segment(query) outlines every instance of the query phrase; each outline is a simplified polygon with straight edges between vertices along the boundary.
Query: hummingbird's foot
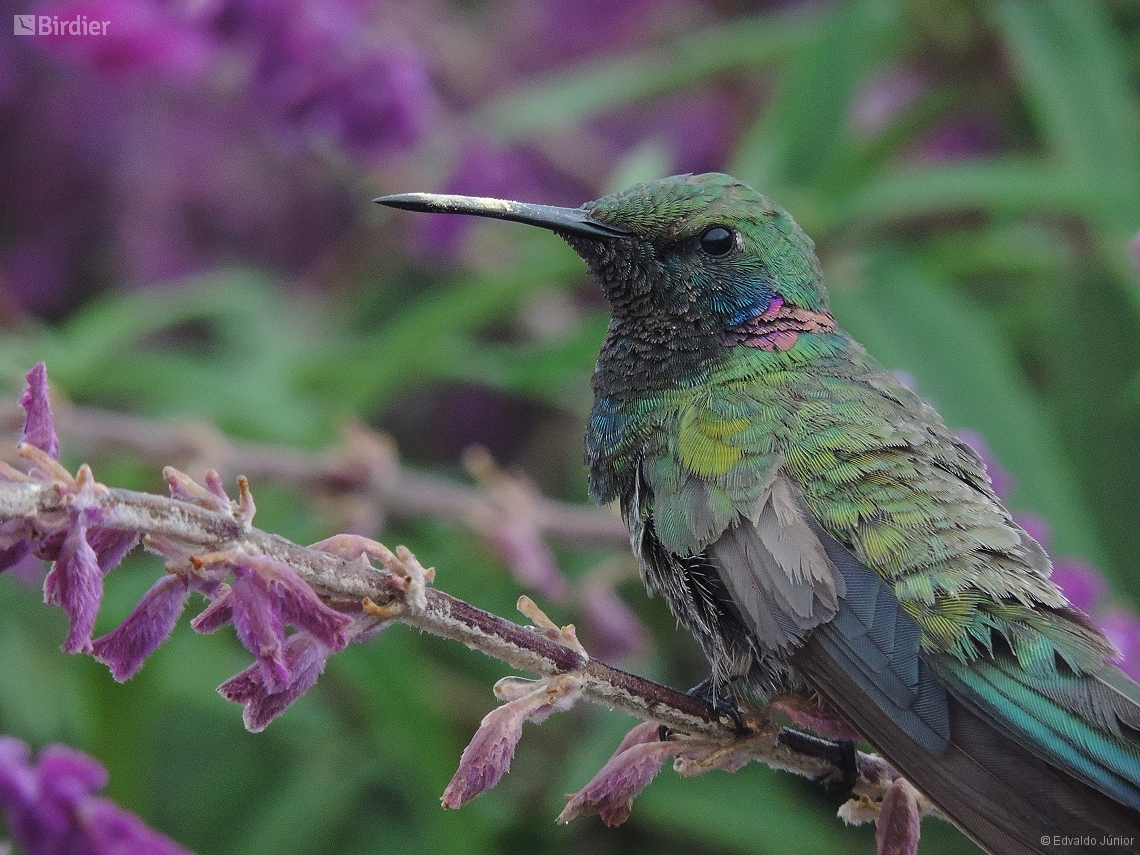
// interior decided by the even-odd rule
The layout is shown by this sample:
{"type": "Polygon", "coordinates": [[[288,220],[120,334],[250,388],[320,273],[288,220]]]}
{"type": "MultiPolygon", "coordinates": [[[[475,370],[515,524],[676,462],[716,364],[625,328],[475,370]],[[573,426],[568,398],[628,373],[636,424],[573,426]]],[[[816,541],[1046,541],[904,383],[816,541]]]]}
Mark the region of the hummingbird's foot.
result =
{"type": "Polygon", "coordinates": [[[784,730],[778,737],[779,741],[798,753],[818,758],[832,764],[840,774],[837,779],[834,772],[829,772],[813,780],[823,785],[824,791],[830,795],[848,795],[858,780],[859,774],[855,742],[851,740],[832,741],[818,738],[792,730],[784,730]]]}
{"type": "Polygon", "coordinates": [[[746,735],[750,732],[744,722],[743,713],[736,704],[729,700],[724,691],[728,683],[718,683],[710,677],[690,689],[686,694],[704,701],[712,707],[720,719],[728,718],[731,722],[737,737],[746,735]]]}
{"type": "Polygon", "coordinates": [[[842,740],[834,744],[839,748],[840,760],[837,765],[841,772],[840,780],[836,780],[830,776],[824,777],[821,781],[824,791],[830,795],[840,795],[845,797],[850,794],[859,777],[855,744],[852,740],[842,740]]]}
{"type": "MultiPolygon", "coordinates": [[[[722,720],[727,718],[730,722],[736,735],[741,738],[751,732],[745,723],[742,711],[732,702],[725,697],[722,691],[724,684],[717,684],[710,678],[703,681],[686,692],[686,694],[704,701],[714,709],[717,718],[722,720]]],[[[661,725],[659,729],[659,741],[666,741],[672,730],[666,725],[661,725]]]]}

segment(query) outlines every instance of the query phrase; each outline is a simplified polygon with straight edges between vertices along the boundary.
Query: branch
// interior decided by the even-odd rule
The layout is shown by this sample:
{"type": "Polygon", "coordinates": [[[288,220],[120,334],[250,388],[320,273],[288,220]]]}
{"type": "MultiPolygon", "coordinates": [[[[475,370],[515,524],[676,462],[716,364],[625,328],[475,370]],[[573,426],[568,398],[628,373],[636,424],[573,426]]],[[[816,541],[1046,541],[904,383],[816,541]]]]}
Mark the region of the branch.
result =
{"type": "MultiPolygon", "coordinates": [[[[29,373],[29,389],[22,400],[27,416],[18,455],[20,470],[0,461],[0,572],[31,555],[54,562],[45,582],[45,599],[64,608],[72,624],[63,650],[90,653],[108,665],[117,680],[129,679],[170,633],[192,590],[205,595],[211,602],[191,623],[198,632],[212,632],[229,622],[257,662],[219,687],[224,697],[243,704],[246,727],[259,731],[315,683],[330,655],[396,621],[459,642],[521,670],[540,675],[538,681],[507,677],[494,687],[503,704],[484,718],[442,799],[446,807],[458,807],[497,782],[507,770],[525,720],[538,721],[583,699],[625,711],[647,723],[633,729],[600,773],[569,802],[559,821],[594,812],[613,825],[626,819],[633,798],[671,756],[681,774],[698,774],[713,768],[733,770],[753,759],[815,780],[844,775],[835,744],[774,723],[768,709],[747,712],[742,736],[736,722],[704,701],[594,660],[577,640],[573,625],[559,628],[526,596],[518,606],[534,623],[525,627],[477,608],[434,587],[435,569],[424,569],[410,551],[346,533],[306,547],[252,526],[256,507],[246,479],[238,478],[239,499],[229,499],[216,472],[208,472],[203,486],[170,466],[164,470],[170,497],[105,487],[84,464],[74,477],[55,460],[56,440],[42,364],[29,373]],[[165,558],[167,575],[159,579],[123,624],[102,638],[90,638],[102,594],[102,580],[140,539],[145,548],[165,558]]],[[[933,809],[880,758],[858,754],[854,800],[840,811],[849,823],[876,820],[885,796],[893,827],[917,830],[919,818],[933,809]]]]}
{"type": "MultiPolygon", "coordinates": [[[[405,623],[431,634],[455,640],[519,669],[550,677],[573,675],[579,678],[581,697],[726,748],[741,742],[732,723],[704,701],[592,659],[549,627],[524,626],[479,609],[436,588],[418,586],[415,558],[401,548],[394,553],[373,542],[346,534],[308,548],[248,525],[231,511],[204,507],[189,501],[97,485],[88,479],[83,501],[65,483],[32,481],[0,482],[0,525],[25,524],[35,531],[32,539],[48,541],[84,514],[98,518],[99,529],[144,534],[144,546],[169,558],[177,543],[185,551],[186,561],[169,561],[167,571],[185,578],[193,575],[209,563],[193,557],[217,555],[260,555],[288,566],[334,609],[367,617],[361,636],[389,621],[405,623]],[[346,554],[379,556],[388,566],[377,567],[346,554]]],[[[795,751],[779,738],[786,731],[751,715],[745,722],[753,732],[746,753],[775,767],[815,778],[838,772],[831,764],[807,753],[795,751]]],[[[881,796],[885,783],[873,772],[874,779],[862,781],[857,791],[872,798],[881,796]]],[[[869,770],[876,769],[874,759],[864,755],[860,761],[869,770]]]]}
{"type": "MultiPolygon", "coordinates": [[[[357,423],[346,424],[338,445],[320,452],[232,440],[204,421],[191,420],[163,423],[105,410],[66,403],[56,407],[55,424],[83,457],[90,458],[112,452],[127,453],[137,460],[157,466],[172,465],[185,470],[210,468],[223,473],[239,471],[255,483],[264,481],[304,488],[305,496],[351,497],[374,506],[379,514],[386,512],[402,517],[431,517],[476,526],[478,521],[492,519],[502,513],[501,504],[484,477],[478,486],[469,486],[401,466],[391,440],[357,423]]],[[[626,546],[629,536],[619,516],[609,508],[587,507],[534,494],[530,513],[538,532],[567,543],[588,542],[626,546]]],[[[19,407],[6,404],[0,405],[0,433],[13,436],[21,430],[25,415],[19,407]]]]}

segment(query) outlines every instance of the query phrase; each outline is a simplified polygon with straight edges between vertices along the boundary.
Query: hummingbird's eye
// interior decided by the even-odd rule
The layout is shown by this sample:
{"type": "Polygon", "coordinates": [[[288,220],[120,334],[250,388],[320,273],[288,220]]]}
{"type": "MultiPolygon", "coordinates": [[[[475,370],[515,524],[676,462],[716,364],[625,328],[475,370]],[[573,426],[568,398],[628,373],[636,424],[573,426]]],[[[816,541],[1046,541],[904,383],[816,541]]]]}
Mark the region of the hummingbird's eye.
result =
{"type": "Polygon", "coordinates": [[[733,248],[735,244],[735,237],[732,231],[722,226],[712,226],[705,230],[701,235],[699,239],[701,250],[712,257],[722,257],[728,254],[733,248]]]}

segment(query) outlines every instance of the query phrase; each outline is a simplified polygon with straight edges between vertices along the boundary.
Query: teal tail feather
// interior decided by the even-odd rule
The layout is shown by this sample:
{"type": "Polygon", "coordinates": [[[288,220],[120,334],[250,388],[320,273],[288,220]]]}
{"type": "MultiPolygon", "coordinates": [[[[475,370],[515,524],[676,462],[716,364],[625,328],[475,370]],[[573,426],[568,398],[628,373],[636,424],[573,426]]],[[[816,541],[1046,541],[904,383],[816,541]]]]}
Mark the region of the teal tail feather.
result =
{"type": "Polygon", "coordinates": [[[820,626],[792,656],[798,672],[914,784],[959,828],[993,855],[1014,855],[1136,851],[1140,842],[1140,688],[1115,667],[1103,665],[1083,675],[1049,656],[1030,672],[996,632],[990,649],[968,663],[951,655],[920,652],[914,622],[894,597],[888,584],[825,534],[821,541],[844,579],[847,592],[833,621],[820,626]]]}
{"type": "Polygon", "coordinates": [[[998,650],[992,657],[966,664],[946,656],[930,663],[951,695],[970,710],[992,722],[997,730],[1020,743],[1043,760],[1054,765],[1117,802],[1140,812],[1140,688],[1114,666],[1105,666],[1093,674],[1076,674],[1059,662],[1051,673],[1033,674],[1009,654],[998,650]]]}

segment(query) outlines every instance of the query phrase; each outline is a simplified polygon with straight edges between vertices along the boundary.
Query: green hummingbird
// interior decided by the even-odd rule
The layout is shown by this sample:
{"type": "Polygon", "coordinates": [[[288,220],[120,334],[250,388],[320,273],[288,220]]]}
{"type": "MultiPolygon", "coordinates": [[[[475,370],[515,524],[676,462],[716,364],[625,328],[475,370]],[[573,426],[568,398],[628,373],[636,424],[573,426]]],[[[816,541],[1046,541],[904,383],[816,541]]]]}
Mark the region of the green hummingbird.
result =
{"type": "Polygon", "coordinates": [[[1113,665],[1113,646],[1050,580],[1051,562],[996,497],[979,456],[950,432],[937,412],[873,359],[832,317],[813,244],[788,213],[745,184],[723,174],[670,176],[571,209],[475,197],[410,193],[375,200],[395,208],[476,215],[528,223],[557,232],[582,257],[610,303],[611,319],[591,381],[595,399],[585,438],[590,490],[597,502],[619,501],[644,581],[699,641],[712,667],[705,696],[806,697],[860,733],[966,834],[991,853],[1055,853],[1068,847],[1063,838],[1136,844],[1140,836],[1140,688],[1113,665]]]}

